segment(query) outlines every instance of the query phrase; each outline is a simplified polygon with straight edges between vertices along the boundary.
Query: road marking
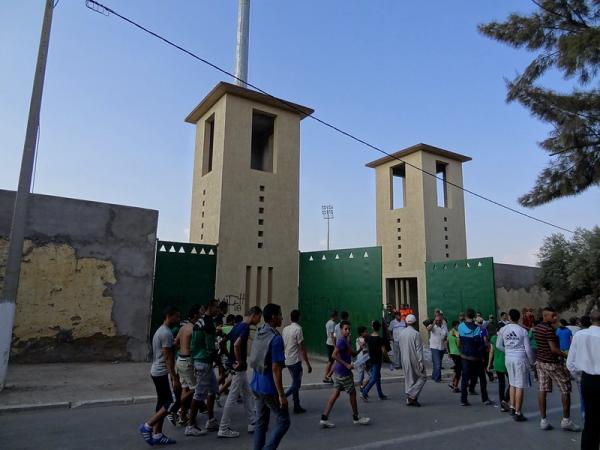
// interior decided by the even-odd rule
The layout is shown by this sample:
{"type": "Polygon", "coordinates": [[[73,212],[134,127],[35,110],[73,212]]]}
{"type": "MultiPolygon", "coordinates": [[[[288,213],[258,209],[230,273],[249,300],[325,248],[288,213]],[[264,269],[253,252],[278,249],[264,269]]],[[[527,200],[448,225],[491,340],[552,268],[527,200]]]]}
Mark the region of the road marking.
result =
{"type": "MultiPolygon", "coordinates": [[[[433,431],[429,431],[400,437],[363,444],[353,447],[347,447],[346,450],[380,449],[408,442],[422,440],[445,435],[467,431],[477,428],[482,428],[508,422],[514,419],[508,417],[484,421],[458,426],[441,429],[433,431]]],[[[562,407],[556,407],[547,410],[547,413],[552,413],[562,411],[562,407]]],[[[531,412],[524,414],[527,416],[539,416],[539,412],[531,412]]],[[[577,408],[580,405],[572,405],[573,408],[577,408]]]]}

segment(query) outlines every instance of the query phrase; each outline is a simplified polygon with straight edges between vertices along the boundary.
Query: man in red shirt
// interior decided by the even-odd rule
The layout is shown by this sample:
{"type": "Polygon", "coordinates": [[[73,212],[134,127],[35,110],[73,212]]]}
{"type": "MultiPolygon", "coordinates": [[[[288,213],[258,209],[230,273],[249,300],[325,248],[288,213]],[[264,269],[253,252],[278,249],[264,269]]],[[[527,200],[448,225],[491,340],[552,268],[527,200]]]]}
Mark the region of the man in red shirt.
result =
{"type": "Polygon", "coordinates": [[[555,331],[555,325],[557,321],[556,311],[550,307],[545,307],[543,311],[543,322],[535,326],[533,330],[537,344],[537,360],[536,365],[539,381],[539,389],[538,400],[541,418],[540,425],[541,430],[549,430],[553,428],[546,417],[546,397],[548,392],[552,392],[552,382],[554,381],[560,390],[563,409],[563,418],[561,422],[561,429],[568,431],[580,431],[580,427],[573,423],[570,417],[570,401],[571,384],[570,375],[564,363],[567,354],[560,350],[558,340],[555,331]]]}

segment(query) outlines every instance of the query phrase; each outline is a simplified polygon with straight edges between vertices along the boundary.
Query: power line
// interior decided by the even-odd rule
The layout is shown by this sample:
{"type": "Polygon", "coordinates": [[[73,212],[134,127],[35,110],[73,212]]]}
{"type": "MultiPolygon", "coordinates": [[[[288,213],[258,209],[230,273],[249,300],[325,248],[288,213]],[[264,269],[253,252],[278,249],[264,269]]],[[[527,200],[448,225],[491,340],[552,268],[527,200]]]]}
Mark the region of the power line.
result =
{"type": "MultiPolygon", "coordinates": [[[[574,233],[573,231],[523,212],[463,187],[413,164],[389,153],[378,147],[314,115],[314,113],[307,116],[325,126],[365,146],[405,164],[421,172],[459,189],[478,198],[514,213],[538,222],[570,233],[574,233]]],[[[203,58],[160,35],[148,29],[136,22],[118,13],[112,9],[94,0],[86,0],[86,6],[93,11],[106,16],[112,14],[184,53],[222,73],[238,81],[245,83],[245,85],[296,111],[302,115],[307,115],[291,103],[272,95],[268,92],[245,80],[240,79],[232,73],[203,58]]]]}

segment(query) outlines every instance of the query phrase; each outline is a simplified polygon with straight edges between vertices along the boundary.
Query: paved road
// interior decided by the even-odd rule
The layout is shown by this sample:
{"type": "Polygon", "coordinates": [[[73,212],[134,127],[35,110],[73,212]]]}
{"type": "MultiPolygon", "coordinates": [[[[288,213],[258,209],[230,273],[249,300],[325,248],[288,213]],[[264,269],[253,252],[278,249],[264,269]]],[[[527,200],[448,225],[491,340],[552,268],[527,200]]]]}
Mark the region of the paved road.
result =
{"type": "MultiPolygon", "coordinates": [[[[580,434],[556,430],[544,432],[540,430],[534,388],[527,391],[525,413],[531,419],[525,423],[516,423],[496,407],[480,405],[479,399],[473,398],[471,407],[459,407],[457,394],[452,394],[445,384],[436,384],[429,382],[425,387],[422,397],[423,408],[408,408],[403,403],[403,383],[383,385],[390,399],[386,401],[371,400],[368,404],[360,403],[361,414],[371,416],[372,424],[368,426],[356,426],[352,424],[347,397],[341,396],[331,416],[338,428],[323,430],[318,427],[320,412],[329,394],[325,389],[303,392],[303,406],[310,411],[302,416],[292,416],[292,426],[279,448],[292,450],[299,449],[396,449],[402,446],[424,450],[454,449],[475,448],[566,450],[580,448],[580,434]]],[[[64,410],[52,410],[0,415],[0,449],[86,449],[148,449],[137,433],[136,428],[151,411],[151,404],[64,410]]],[[[188,449],[209,448],[213,450],[251,449],[250,437],[246,435],[238,439],[218,439],[215,433],[199,438],[184,438],[182,429],[173,429],[168,423],[164,430],[179,441],[173,449],[188,449]]],[[[551,422],[558,426],[561,417],[558,395],[554,393],[549,403],[551,422]]],[[[243,419],[239,411],[233,418],[234,428],[242,429],[243,419]]],[[[578,408],[573,406],[573,417],[579,422],[578,408]]],[[[490,391],[495,396],[497,385],[493,384],[490,391]]]]}

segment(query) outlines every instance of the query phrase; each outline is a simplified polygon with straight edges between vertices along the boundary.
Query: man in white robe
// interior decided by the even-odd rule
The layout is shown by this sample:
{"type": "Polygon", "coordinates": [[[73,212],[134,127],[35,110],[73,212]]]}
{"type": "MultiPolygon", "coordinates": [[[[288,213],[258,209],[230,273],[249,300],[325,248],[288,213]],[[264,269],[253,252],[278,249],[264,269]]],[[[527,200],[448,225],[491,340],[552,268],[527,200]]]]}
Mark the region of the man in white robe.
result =
{"type": "Polygon", "coordinates": [[[405,377],[405,391],[407,395],[407,406],[422,406],[418,401],[418,397],[426,381],[426,375],[423,352],[423,343],[419,333],[416,328],[417,319],[414,315],[410,314],[405,319],[407,326],[400,334],[400,338],[399,342],[402,365],[405,377]]]}

